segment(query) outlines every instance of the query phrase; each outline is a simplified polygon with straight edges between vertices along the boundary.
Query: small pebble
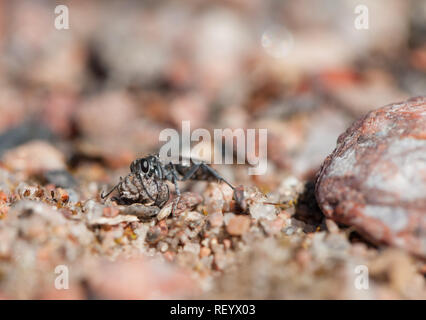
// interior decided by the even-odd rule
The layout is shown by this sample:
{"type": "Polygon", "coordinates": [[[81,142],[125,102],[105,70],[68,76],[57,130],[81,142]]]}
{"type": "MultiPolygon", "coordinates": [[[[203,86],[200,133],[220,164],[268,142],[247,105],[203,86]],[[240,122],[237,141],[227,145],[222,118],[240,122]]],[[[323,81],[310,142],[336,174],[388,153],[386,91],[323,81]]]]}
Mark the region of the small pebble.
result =
{"type": "Polygon", "coordinates": [[[272,220],[276,218],[277,209],[274,205],[270,205],[261,203],[254,203],[250,208],[249,210],[252,217],[257,220],[261,218],[266,218],[264,219],[272,220]]]}
{"type": "Polygon", "coordinates": [[[168,250],[169,246],[168,243],[162,241],[158,243],[157,248],[160,252],[164,253],[168,250]]]}
{"type": "Polygon", "coordinates": [[[196,255],[199,255],[200,251],[200,245],[197,243],[193,243],[191,242],[184,245],[183,251],[188,252],[190,252],[196,255]]]}
{"type": "Polygon", "coordinates": [[[227,232],[231,235],[239,236],[245,233],[249,230],[251,219],[246,216],[235,216],[230,219],[228,224],[226,227],[227,232]]]}
{"type": "Polygon", "coordinates": [[[208,221],[211,227],[213,228],[220,227],[223,225],[224,221],[224,217],[222,213],[220,212],[214,212],[208,216],[208,221]]]}
{"type": "Polygon", "coordinates": [[[203,246],[202,248],[201,246],[200,253],[200,258],[206,257],[210,255],[211,253],[211,249],[207,247],[203,246]]]}

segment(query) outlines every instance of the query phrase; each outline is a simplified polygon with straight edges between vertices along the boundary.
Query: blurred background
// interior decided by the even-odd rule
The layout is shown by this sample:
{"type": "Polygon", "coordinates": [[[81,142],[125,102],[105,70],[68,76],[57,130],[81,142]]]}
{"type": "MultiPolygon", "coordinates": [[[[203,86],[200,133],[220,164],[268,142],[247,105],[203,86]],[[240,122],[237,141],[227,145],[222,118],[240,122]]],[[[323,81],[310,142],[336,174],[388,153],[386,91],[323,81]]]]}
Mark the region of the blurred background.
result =
{"type": "MultiPolygon", "coordinates": [[[[223,166],[218,169],[226,178],[238,184],[256,185],[263,191],[275,190],[286,176],[295,176],[302,182],[312,180],[325,157],[335,148],[337,138],[356,118],[375,108],[426,93],[426,1],[418,0],[300,0],[296,1],[258,0],[82,1],[0,0],[0,146],[2,190],[8,190],[5,169],[18,173],[15,182],[58,169],[71,173],[58,176],[43,175],[42,180],[65,187],[78,184],[81,200],[97,197],[101,185],[117,183],[119,175],[126,175],[131,160],[159,150],[159,132],[166,127],[179,130],[183,120],[191,120],[191,129],[202,128],[268,128],[268,172],[263,176],[248,176],[245,166],[223,166]],[[66,5],[69,10],[69,29],[56,30],[56,5],[66,5]],[[355,23],[360,14],[354,10],[360,3],[368,7],[368,29],[357,30],[355,23]]],[[[99,273],[93,265],[88,265],[89,276],[95,279],[91,286],[99,296],[117,298],[151,298],[191,296],[180,292],[188,278],[180,278],[164,266],[124,262],[112,265],[103,264],[99,273]],[[158,272],[151,280],[142,275],[158,272]],[[139,283],[140,287],[129,291],[132,283],[139,283]],[[106,281],[111,278],[118,279],[116,283],[106,281]]],[[[22,263],[17,265],[0,262],[0,280],[6,279],[0,288],[13,297],[59,298],[62,293],[46,291],[37,296],[38,282],[26,271],[34,267],[34,252],[32,244],[23,243],[14,251],[22,263]]],[[[320,292],[316,297],[326,297],[332,292],[340,292],[340,282],[331,272],[329,282],[319,282],[320,292]]],[[[52,242],[37,254],[40,261],[52,264],[60,244],[52,242]]],[[[76,289],[65,294],[67,298],[91,298],[84,281],[76,289]]],[[[88,243],[86,230],[74,237],[66,237],[79,244],[88,243]]],[[[280,297],[284,295],[259,291],[259,295],[241,295],[258,298],[280,297]]],[[[315,297],[314,291],[300,293],[295,289],[294,297],[315,297]]],[[[74,261],[80,251],[72,247],[67,259],[74,261]]],[[[2,232],[0,243],[6,243],[15,237],[2,232]]],[[[7,255],[8,245],[0,246],[0,261],[7,255]]],[[[392,256],[386,262],[405,261],[392,256]]],[[[260,247],[259,262],[266,249],[260,247]]],[[[44,275],[46,266],[36,270],[44,275]]],[[[269,271],[282,268],[268,265],[269,271]]],[[[69,198],[79,198],[69,191],[69,198]]],[[[226,297],[233,297],[232,287],[226,297]]],[[[275,248],[273,242],[264,247],[275,248]]],[[[274,250],[271,256],[279,258],[274,250]]]]}
{"type": "MultiPolygon", "coordinates": [[[[424,1],[386,0],[362,1],[368,8],[368,29],[357,30],[355,26],[357,1],[306,0],[298,1],[226,0],[218,1],[74,1],[65,3],[69,9],[69,30],[55,29],[55,8],[61,1],[19,1],[0,1],[0,152],[31,139],[54,139],[65,144],[68,163],[74,165],[81,159],[102,160],[110,168],[126,167],[134,157],[159,150],[158,134],[164,128],[179,128],[182,120],[191,120],[191,128],[267,128],[269,169],[267,176],[256,178],[258,184],[272,184],[277,172],[289,171],[303,177],[313,176],[322,160],[333,150],[338,136],[354,118],[380,106],[424,93],[426,86],[426,5],[424,1]]],[[[228,171],[231,180],[245,179],[244,175],[236,178],[228,171]]]]}

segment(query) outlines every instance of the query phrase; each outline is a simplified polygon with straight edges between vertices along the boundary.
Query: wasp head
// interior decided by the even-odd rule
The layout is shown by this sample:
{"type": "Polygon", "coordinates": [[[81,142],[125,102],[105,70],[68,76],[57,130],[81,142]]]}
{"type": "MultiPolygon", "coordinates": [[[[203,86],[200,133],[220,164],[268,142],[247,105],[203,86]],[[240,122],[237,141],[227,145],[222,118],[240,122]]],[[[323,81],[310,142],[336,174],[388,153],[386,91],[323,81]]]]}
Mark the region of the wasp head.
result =
{"type": "Polygon", "coordinates": [[[133,173],[141,173],[148,176],[152,176],[154,173],[156,176],[160,176],[160,165],[159,160],[156,156],[151,155],[144,158],[140,158],[133,161],[130,166],[130,171],[133,173]]]}

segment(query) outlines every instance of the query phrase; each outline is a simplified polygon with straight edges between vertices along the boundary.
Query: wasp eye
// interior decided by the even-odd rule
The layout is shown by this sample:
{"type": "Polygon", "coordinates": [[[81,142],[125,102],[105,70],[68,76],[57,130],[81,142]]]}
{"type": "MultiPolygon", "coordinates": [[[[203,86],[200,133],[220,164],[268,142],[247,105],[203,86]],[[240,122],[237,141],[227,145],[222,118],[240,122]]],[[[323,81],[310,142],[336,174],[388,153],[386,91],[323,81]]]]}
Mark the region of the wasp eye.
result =
{"type": "Polygon", "coordinates": [[[147,173],[149,170],[149,164],[147,160],[143,160],[141,165],[141,169],[143,173],[147,173]]]}

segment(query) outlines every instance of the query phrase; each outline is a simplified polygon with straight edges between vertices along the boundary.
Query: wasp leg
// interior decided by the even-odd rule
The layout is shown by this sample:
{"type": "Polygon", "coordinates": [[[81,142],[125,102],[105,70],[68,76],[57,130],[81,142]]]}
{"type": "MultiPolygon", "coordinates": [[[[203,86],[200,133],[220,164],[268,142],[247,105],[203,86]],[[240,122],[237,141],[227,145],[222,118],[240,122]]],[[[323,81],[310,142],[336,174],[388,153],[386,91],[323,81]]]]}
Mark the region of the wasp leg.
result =
{"type": "Polygon", "coordinates": [[[179,186],[177,181],[179,181],[178,174],[177,176],[176,171],[172,163],[169,163],[168,173],[167,176],[170,176],[171,174],[171,179],[168,179],[173,183],[175,187],[176,197],[173,201],[173,205],[172,209],[171,214],[174,215],[174,213],[180,200],[181,194],[179,186]]]}
{"type": "Polygon", "coordinates": [[[176,198],[174,200],[172,211],[172,215],[174,215],[174,213],[180,200],[181,195],[179,187],[176,179],[173,179],[174,187],[175,185],[176,198]]]}
{"type": "Polygon", "coordinates": [[[217,172],[212,168],[206,164],[202,162],[201,163],[195,164],[192,167],[180,180],[180,181],[184,181],[190,179],[197,171],[200,168],[218,180],[224,182],[228,185],[234,190],[235,188],[233,185],[226,180],[217,172]]]}

